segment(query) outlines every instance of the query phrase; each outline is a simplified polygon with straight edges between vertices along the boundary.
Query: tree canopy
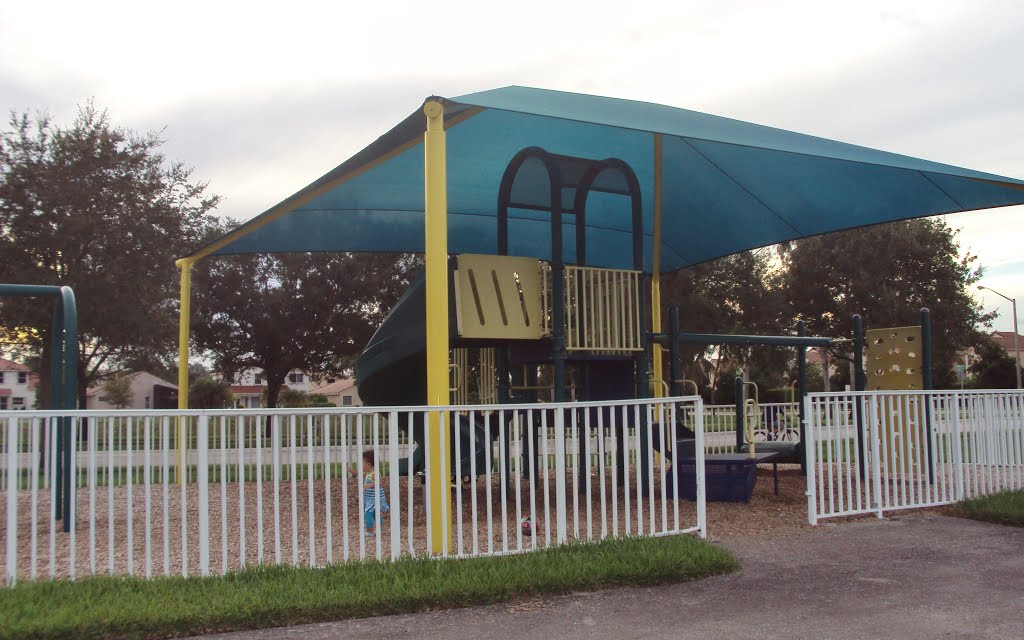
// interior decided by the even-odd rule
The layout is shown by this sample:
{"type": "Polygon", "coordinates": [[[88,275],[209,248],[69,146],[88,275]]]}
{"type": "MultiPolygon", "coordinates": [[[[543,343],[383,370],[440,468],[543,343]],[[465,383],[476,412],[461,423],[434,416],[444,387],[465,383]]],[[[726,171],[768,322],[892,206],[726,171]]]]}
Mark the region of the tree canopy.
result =
{"type": "Polygon", "coordinates": [[[193,340],[197,349],[210,355],[216,367],[226,378],[249,367],[262,370],[267,382],[267,405],[275,408],[288,373],[296,369],[321,377],[337,377],[351,369],[354,360],[408,284],[414,258],[403,255],[330,253],[300,253],[276,255],[253,255],[211,258],[198,263],[193,271],[193,340]]]}
{"type": "MultiPolygon", "coordinates": [[[[192,180],[190,167],[169,160],[159,151],[163,143],[159,132],[138,133],[112,124],[107,113],[90,103],[81,106],[71,126],[56,126],[48,115],[10,114],[9,130],[0,131],[0,282],[68,286],[74,289],[78,306],[80,339],[79,398],[84,402],[85,389],[110,372],[125,369],[128,362],[151,361],[173,350],[176,328],[177,274],[173,260],[191,248],[202,234],[219,199],[206,193],[207,184],[192,180]]],[[[32,299],[0,299],[0,327],[38,327],[39,333],[29,334],[30,348],[38,352],[45,347],[51,311],[47,303],[32,299]]]]}
{"type": "Polygon", "coordinates": [[[989,336],[983,336],[978,341],[976,348],[977,359],[970,365],[969,372],[973,378],[971,383],[975,388],[984,389],[1011,389],[1016,387],[1015,359],[989,336]]]}
{"type": "Polygon", "coordinates": [[[221,409],[231,407],[233,400],[233,396],[230,383],[226,381],[203,376],[193,381],[189,389],[189,407],[203,409],[221,409]]]}
{"type": "MultiPolygon", "coordinates": [[[[794,332],[790,322],[791,312],[787,304],[780,274],[774,264],[774,252],[770,250],[757,250],[729,256],[667,275],[662,282],[663,327],[667,329],[668,307],[675,305],[680,309],[680,326],[682,331],[700,333],[738,333],[775,335],[794,332]]],[[[732,381],[736,374],[733,366],[737,364],[775,374],[762,381],[767,386],[783,385],[782,375],[793,350],[739,347],[704,348],[688,347],[681,352],[683,374],[703,387],[708,387],[711,380],[718,380],[715,401],[732,397],[732,381]]]]}
{"type": "Polygon", "coordinates": [[[131,387],[132,377],[128,374],[121,374],[110,377],[106,380],[101,388],[106,402],[119,409],[122,409],[131,405],[134,399],[134,395],[131,387]]]}
{"type": "MultiPolygon", "coordinates": [[[[806,320],[808,334],[844,338],[852,336],[852,314],[861,314],[866,329],[920,324],[920,308],[930,308],[933,331],[933,378],[936,388],[949,388],[957,384],[953,367],[958,352],[977,342],[976,327],[988,325],[992,319],[971,296],[970,290],[982,274],[975,255],[961,255],[955,232],[941,219],[933,218],[892,223],[799,240],[777,247],[740,254],[696,266],[665,277],[662,286],[665,319],[668,305],[679,305],[681,330],[695,332],[794,335],[797,319],[806,320]]],[[[684,352],[684,371],[689,378],[719,378],[718,392],[732,385],[732,365],[746,367],[751,377],[763,389],[786,386],[794,377],[794,349],[758,347],[684,352]],[[713,364],[708,356],[718,354],[713,364]]],[[[849,383],[849,345],[839,345],[829,354],[837,371],[837,384],[849,383]]]]}
{"type": "MultiPolygon", "coordinates": [[[[861,314],[865,329],[919,325],[921,307],[930,308],[933,340],[933,380],[935,388],[951,388],[957,383],[953,367],[957,353],[975,343],[977,326],[989,324],[993,316],[984,313],[969,291],[980,278],[982,271],[974,254],[961,255],[955,232],[942,218],[928,218],[874,226],[800,240],[782,249],[785,286],[795,316],[806,319],[809,334],[842,337],[852,336],[852,314],[861,314]]],[[[833,358],[848,358],[848,346],[833,350],[833,358]]],[[[839,367],[841,380],[848,382],[848,367],[839,367]]]]}

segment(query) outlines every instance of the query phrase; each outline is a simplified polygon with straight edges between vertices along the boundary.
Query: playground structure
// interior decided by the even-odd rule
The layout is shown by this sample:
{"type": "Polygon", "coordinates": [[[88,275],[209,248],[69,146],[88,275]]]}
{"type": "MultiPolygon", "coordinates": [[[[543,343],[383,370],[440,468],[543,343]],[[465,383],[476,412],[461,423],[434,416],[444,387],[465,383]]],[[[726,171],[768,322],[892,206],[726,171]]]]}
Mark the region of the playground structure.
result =
{"type": "MultiPolygon", "coordinates": [[[[517,87],[511,87],[452,99],[429,97],[422,108],[366,149],[282,203],[178,262],[182,274],[181,372],[188,370],[188,294],[191,264],[208,256],[252,252],[293,251],[424,251],[423,314],[425,354],[422,358],[426,406],[446,406],[450,399],[451,328],[451,255],[519,256],[548,261],[551,269],[550,370],[553,398],[566,398],[572,308],[561,301],[574,284],[586,296],[588,277],[604,283],[596,269],[635,271],[636,347],[590,344],[590,380],[577,381],[586,393],[622,396],[627,360],[633,365],[632,396],[650,396],[650,379],[663,380],[660,359],[649,354],[650,336],[661,334],[660,274],[721,256],[786,240],[868,224],[1024,202],[1024,182],[703,114],[649,104],[517,87]],[[600,345],[628,351],[605,360],[596,357],[600,345]],[[630,216],[616,215],[625,196],[630,216]],[[580,277],[565,281],[574,268],[580,277]]],[[[440,552],[446,543],[442,531],[451,514],[446,490],[450,452],[435,446],[426,466],[430,471],[431,523],[440,552]]],[[[427,413],[424,441],[441,442],[440,415],[427,413]]],[[[495,351],[495,367],[505,372],[517,348],[507,357],[495,351]]],[[[529,367],[518,385],[529,393],[534,384],[529,367]]],[[[597,326],[579,319],[580,335],[597,326]]],[[[503,398],[506,377],[501,376],[495,393],[503,398]]],[[[187,407],[187,394],[180,393],[178,402],[187,407]]],[[[522,355],[528,365],[538,359],[522,355]]]]}
{"type": "MultiPolygon", "coordinates": [[[[66,286],[0,284],[0,297],[22,297],[51,299],[55,300],[54,311],[49,329],[50,337],[49,351],[50,355],[50,366],[49,377],[50,391],[49,410],[72,410],[77,408],[78,392],[78,319],[77,306],[73,290],[66,286]]],[[[64,530],[68,531],[71,509],[67,494],[71,489],[71,479],[65,472],[71,465],[71,421],[61,420],[55,426],[56,430],[54,463],[56,476],[55,512],[64,524],[64,530]]]]}
{"type": "MultiPolygon", "coordinates": [[[[644,310],[642,212],[638,182],[630,166],[618,159],[595,160],[551,154],[539,148],[527,148],[514,155],[504,172],[497,195],[497,255],[462,254],[453,258],[445,274],[448,288],[454,293],[444,314],[449,317],[449,345],[456,349],[453,392],[467,402],[468,370],[472,361],[477,372],[477,401],[494,398],[498,403],[535,402],[543,391],[550,401],[604,401],[646,397],[649,384],[647,332],[643,320],[644,310]],[[593,191],[625,198],[631,270],[587,267],[587,200],[593,191]],[[509,209],[536,211],[550,219],[550,261],[508,255],[511,244],[537,241],[510,233],[509,209]],[[573,216],[576,233],[571,244],[575,256],[574,265],[564,265],[563,216],[573,216]]],[[[365,349],[357,367],[360,396],[368,406],[422,405],[427,401],[427,339],[424,319],[426,278],[420,277],[409,287],[365,349]]],[[[464,456],[476,456],[479,470],[490,464],[488,448],[472,449],[469,430],[475,430],[475,441],[484,442],[485,421],[491,421],[489,433],[498,435],[494,412],[464,426],[459,436],[464,456]]],[[[418,453],[425,450],[425,425],[402,425],[412,430],[418,453]]],[[[619,438],[635,424],[619,424],[619,438]]],[[[426,469],[422,458],[413,463],[417,472],[426,469]]],[[[658,441],[655,446],[663,455],[667,448],[658,441]]]]}

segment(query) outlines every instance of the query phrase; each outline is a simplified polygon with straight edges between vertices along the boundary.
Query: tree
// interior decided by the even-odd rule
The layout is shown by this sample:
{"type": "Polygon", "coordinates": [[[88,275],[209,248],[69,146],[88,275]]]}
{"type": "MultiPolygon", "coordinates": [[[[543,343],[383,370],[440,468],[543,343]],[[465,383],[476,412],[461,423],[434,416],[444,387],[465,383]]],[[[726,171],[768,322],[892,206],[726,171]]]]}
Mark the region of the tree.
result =
{"type": "MultiPolygon", "coordinates": [[[[80,339],[79,398],[84,407],[84,390],[111,371],[124,370],[129,361],[172,352],[176,330],[177,273],[173,260],[185,254],[207,227],[218,197],[206,195],[206,183],[191,181],[191,170],[179,162],[170,162],[158,151],[163,143],[158,132],[142,134],[112,125],[106,112],[89,103],[81,107],[70,128],[54,125],[48,115],[11,114],[9,131],[0,132],[0,282],[72,286],[78,303],[80,339]]],[[[34,350],[42,353],[42,370],[48,367],[49,355],[46,349],[51,306],[38,300],[10,298],[0,301],[0,327],[38,327],[32,337],[34,350]]],[[[48,376],[43,376],[42,395],[48,396],[48,376]]]]}
{"type": "MultiPolygon", "coordinates": [[[[806,320],[809,334],[837,337],[851,336],[851,315],[861,313],[866,329],[920,324],[920,307],[928,307],[931,312],[933,344],[933,380],[935,388],[951,388],[956,384],[953,367],[957,352],[975,341],[975,327],[989,323],[993,315],[983,313],[970,294],[970,287],[981,277],[981,268],[976,266],[976,255],[960,255],[956,234],[943,220],[935,218],[898,222],[799,240],[783,247],[781,253],[785,270],[784,287],[795,314],[806,320]]],[[[832,351],[833,360],[849,362],[850,345],[844,345],[832,351]]],[[[848,367],[839,366],[838,383],[848,383],[848,367]]]]}
{"type": "Polygon", "coordinates": [[[252,255],[207,259],[194,267],[193,306],[193,340],[198,349],[209,354],[215,366],[226,378],[249,367],[262,370],[267,379],[267,407],[276,407],[288,373],[296,369],[324,377],[338,377],[351,368],[355,358],[407,286],[416,259],[403,255],[330,253],[299,253],[276,255],[252,255]]]}
{"type": "Polygon", "coordinates": [[[230,407],[234,401],[230,383],[224,380],[218,380],[208,377],[201,377],[193,382],[189,389],[189,408],[208,409],[220,409],[230,407]]]}
{"type": "MultiPolygon", "coordinates": [[[[765,334],[792,333],[791,312],[785,303],[779,274],[772,250],[756,250],[730,256],[665,275],[662,282],[663,328],[667,330],[668,307],[677,305],[680,313],[680,327],[683,332],[765,334]]],[[[685,376],[703,386],[712,378],[719,380],[717,398],[733,397],[731,388],[735,375],[722,369],[732,364],[747,366],[752,373],[752,379],[764,388],[783,384],[782,375],[788,362],[793,356],[792,349],[729,347],[711,348],[685,347],[681,350],[682,369],[685,376]],[[717,351],[718,356],[713,366],[711,356],[717,351]]]]}
{"type": "Polygon", "coordinates": [[[132,404],[134,397],[131,386],[131,375],[125,373],[113,376],[105,381],[102,387],[102,391],[107,402],[119,409],[126,408],[132,404]]]}
{"type": "Polygon", "coordinates": [[[972,386],[981,389],[1011,389],[1016,387],[1016,376],[1014,360],[1004,349],[988,336],[980,336],[975,347],[978,358],[971,366],[969,370],[973,377],[972,386]]]}

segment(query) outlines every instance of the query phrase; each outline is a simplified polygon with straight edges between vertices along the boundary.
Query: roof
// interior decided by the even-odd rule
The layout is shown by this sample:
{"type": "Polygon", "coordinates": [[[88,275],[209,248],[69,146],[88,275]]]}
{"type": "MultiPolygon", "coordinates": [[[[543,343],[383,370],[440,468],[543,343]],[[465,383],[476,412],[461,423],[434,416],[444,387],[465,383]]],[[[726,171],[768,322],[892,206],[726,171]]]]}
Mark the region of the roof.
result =
{"type": "MultiPolygon", "coordinates": [[[[753,248],[844,229],[911,218],[1024,203],[1023,181],[664,105],[521,87],[507,87],[448,99],[434,98],[445,104],[449,253],[497,253],[496,206],[499,183],[511,158],[526,147],[539,146],[552,153],[592,160],[618,158],[629,165],[640,183],[645,271],[652,269],[656,148],[662,169],[661,271],[670,271],[753,248]]],[[[215,255],[301,251],[371,251],[422,252],[424,240],[424,115],[420,108],[356,155],[274,207],[186,257],[190,260],[215,255]]],[[[598,192],[586,201],[587,265],[619,268],[631,266],[629,198],[598,192]]],[[[515,208],[509,212],[509,254],[550,259],[549,223],[545,213],[515,208]]],[[[573,216],[565,216],[565,259],[575,260],[573,216]]]]}
{"type": "Polygon", "coordinates": [[[309,390],[308,394],[332,395],[341,393],[354,387],[356,383],[355,379],[349,378],[342,378],[330,383],[309,390]]]}
{"type": "MultiPolygon", "coordinates": [[[[994,331],[991,339],[1005,350],[1011,353],[1014,349],[1014,332],[1010,331],[994,331]]],[[[1018,341],[1019,345],[1024,349],[1024,336],[1019,336],[1018,341]]]]}
{"type": "MultiPolygon", "coordinates": [[[[147,376],[153,379],[154,385],[159,385],[168,387],[176,390],[178,389],[177,385],[168,382],[148,372],[143,371],[141,372],[133,372],[129,377],[134,381],[141,377],[147,376]]],[[[86,394],[88,396],[92,396],[99,393],[103,390],[104,382],[93,386],[87,389],[86,394]]]]}
{"type": "Polygon", "coordinates": [[[23,364],[4,358],[0,357],[0,371],[23,371],[27,372],[31,370],[29,367],[23,364]]]}

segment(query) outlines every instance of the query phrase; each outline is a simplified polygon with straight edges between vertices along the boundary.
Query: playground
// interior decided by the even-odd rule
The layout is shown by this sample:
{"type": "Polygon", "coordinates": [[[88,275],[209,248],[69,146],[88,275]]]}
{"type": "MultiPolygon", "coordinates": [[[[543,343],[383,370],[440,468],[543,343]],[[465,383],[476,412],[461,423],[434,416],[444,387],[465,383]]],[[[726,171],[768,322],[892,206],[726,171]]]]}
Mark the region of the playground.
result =
{"type": "MultiPolygon", "coordinates": [[[[581,540],[682,534],[768,536],[823,519],[938,505],[1024,483],[1024,397],[1004,392],[934,392],[929,310],[914,327],[863,327],[855,315],[848,336],[808,336],[801,321],[788,336],[687,333],[686,309],[664,308],[660,276],[709,260],[780,242],[873,224],[1024,202],[1022,181],[661,105],[511,86],[451,99],[433,96],[376,142],[273,208],[181,258],[178,412],[78,412],[66,398],[50,410],[2,416],[7,584],[20,578],[106,573],[207,575],[257,563],[320,565],[352,559],[515,554],[581,540]],[[424,265],[363,350],[355,369],[364,406],[360,409],[204,411],[188,410],[191,271],[196,262],[236,254],[331,251],[423,253],[424,265]],[[679,367],[683,345],[790,349],[797,367],[793,402],[765,414],[755,387],[738,378],[730,426],[716,425],[679,367]],[[857,367],[849,393],[809,394],[807,388],[807,348],[847,344],[857,367]],[[367,449],[375,452],[371,468],[348,479],[367,449]]],[[[72,388],[75,352],[54,360],[53,389],[72,388]]],[[[54,324],[53,344],[75,344],[74,321],[54,324]]],[[[27,290],[12,295],[71,295],[27,290]]]]}

